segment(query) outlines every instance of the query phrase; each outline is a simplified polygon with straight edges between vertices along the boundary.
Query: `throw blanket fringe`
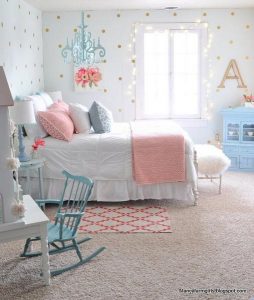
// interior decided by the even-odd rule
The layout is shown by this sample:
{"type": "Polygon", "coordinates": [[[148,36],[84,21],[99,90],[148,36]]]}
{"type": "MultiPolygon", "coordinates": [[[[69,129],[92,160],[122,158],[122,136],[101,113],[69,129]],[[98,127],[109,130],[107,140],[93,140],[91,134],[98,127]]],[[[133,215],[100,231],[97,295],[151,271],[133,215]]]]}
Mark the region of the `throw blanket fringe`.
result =
{"type": "Polygon", "coordinates": [[[169,182],[181,182],[185,181],[185,141],[183,131],[176,123],[167,121],[165,122],[143,121],[131,122],[132,136],[133,173],[134,180],[139,184],[153,184],[169,182]]]}

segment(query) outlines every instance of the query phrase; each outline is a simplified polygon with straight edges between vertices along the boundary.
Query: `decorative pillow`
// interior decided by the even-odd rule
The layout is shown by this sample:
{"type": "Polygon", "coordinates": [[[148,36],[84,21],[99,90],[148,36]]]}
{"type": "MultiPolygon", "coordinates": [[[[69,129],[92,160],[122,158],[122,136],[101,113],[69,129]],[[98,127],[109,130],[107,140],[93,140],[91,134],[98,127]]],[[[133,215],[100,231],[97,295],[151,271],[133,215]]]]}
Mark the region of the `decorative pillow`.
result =
{"type": "Polygon", "coordinates": [[[46,111],[47,109],[47,107],[43,98],[39,95],[32,95],[34,96],[29,96],[24,99],[27,100],[31,100],[33,103],[35,117],[37,124],[25,125],[25,129],[27,134],[30,139],[34,139],[36,137],[43,138],[47,136],[47,133],[41,125],[38,120],[38,116],[37,115],[39,111],[46,111]]]}
{"type": "Polygon", "coordinates": [[[53,104],[54,103],[52,99],[49,95],[49,94],[45,92],[42,92],[38,94],[43,98],[43,99],[47,108],[53,104]]]}
{"type": "Polygon", "coordinates": [[[69,114],[71,119],[72,119],[75,129],[77,133],[89,133],[91,126],[89,115],[88,108],[80,104],[76,103],[70,103],[69,108],[69,114]]]}
{"type": "Polygon", "coordinates": [[[48,134],[57,139],[62,140],[70,141],[72,139],[74,131],[74,126],[72,121],[66,112],[56,110],[52,109],[47,110],[49,111],[42,112],[38,112],[38,116],[39,120],[44,128],[48,133],[48,134]]]}
{"type": "Polygon", "coordinates": [[[63,100],[62,93],[61,91],[55,91],[51,92],[48,92],[49,95],[52,99],[54,103],[55,102],[59,100],[63,100]]]}
{"type": "Polygon", "coordinates": [[[55,110],[64,112],[68,114],[69,114],[69,105],[63,101],[61,100],[59,100],[57,101],[50,106],[49,109],[52,110],[52,109],[55,110]]]}
{"type": "Polygon", "coordinates": [[[101,133],[110,132],[112,127],[113,121],[112,113],[106,108],[101,104],[95,101],[94,101],[89,111],[89,114],[91,122],[92,125],[95,133],[101,133]]]}

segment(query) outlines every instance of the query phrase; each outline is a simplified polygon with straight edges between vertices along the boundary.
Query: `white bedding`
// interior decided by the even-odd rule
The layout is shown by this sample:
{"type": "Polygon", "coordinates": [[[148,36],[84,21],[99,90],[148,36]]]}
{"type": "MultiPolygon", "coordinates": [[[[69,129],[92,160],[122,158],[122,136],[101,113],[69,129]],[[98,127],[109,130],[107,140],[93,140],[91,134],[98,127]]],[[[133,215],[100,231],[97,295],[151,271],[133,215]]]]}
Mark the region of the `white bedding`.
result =
{"type": "MultiPolygon", "coordinates": [[[[112,132],[103,134],[76,134],[71,142],[57,140],[51,137],[45,138],[46,146],[40,149],[40,155],[46,158],[47,161],[44,170],[44,176],[46,182],[48,197],[56,196],[56,194],[61,187],[63,177],[61,171],[66,170],[74,174],[87,176],[92,178],[95,182],[94,194],[93,198],[100,201],[119,201],[153,198],[157,199],[168,198],[180,198],[186,200],[194,199],[191,190],[196,184],[196,175],[193,163],[193,146],[191,140],[185,131],[186,172],[186,183],[168,183],[145,186],[139,186],[133,181],[132,176],[131,132],[129,123],[115,123],[112,132]]],[[[172,121],[161,121],[168,125],[172,121]]],[[[27,146],[32,141],[26,141],[27,146]]]]}

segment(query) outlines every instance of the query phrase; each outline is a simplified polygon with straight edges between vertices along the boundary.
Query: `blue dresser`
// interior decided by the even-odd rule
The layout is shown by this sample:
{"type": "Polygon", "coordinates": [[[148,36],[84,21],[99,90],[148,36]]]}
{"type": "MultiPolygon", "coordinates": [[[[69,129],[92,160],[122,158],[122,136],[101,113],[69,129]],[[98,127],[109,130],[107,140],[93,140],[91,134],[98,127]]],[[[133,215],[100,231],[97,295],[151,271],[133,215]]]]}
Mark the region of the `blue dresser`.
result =
{"type": "Polygon", "coordinates": [[[243,106],[241,107],[224,109],[221,112],[223,116],[223,150],[226,155],[231,159],[231,170],[254,171],[254,108],[248,108],[243,106]]]}

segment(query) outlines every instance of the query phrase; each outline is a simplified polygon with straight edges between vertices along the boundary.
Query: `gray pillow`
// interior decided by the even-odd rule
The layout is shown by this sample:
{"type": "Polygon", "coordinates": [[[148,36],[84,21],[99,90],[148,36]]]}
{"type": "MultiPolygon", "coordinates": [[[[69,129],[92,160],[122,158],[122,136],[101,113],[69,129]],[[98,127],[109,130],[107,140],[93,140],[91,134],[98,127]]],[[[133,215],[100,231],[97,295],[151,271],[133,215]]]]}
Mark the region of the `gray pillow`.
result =
{"type": "Polygon", "coordinates": [[[101,133],[110,132],[112,127],[113,120],[112,113],[100,103],[94,101],[92,105],[89,110],[89,114],[91,123],[93,127],[95,133],[101,133]]]}

